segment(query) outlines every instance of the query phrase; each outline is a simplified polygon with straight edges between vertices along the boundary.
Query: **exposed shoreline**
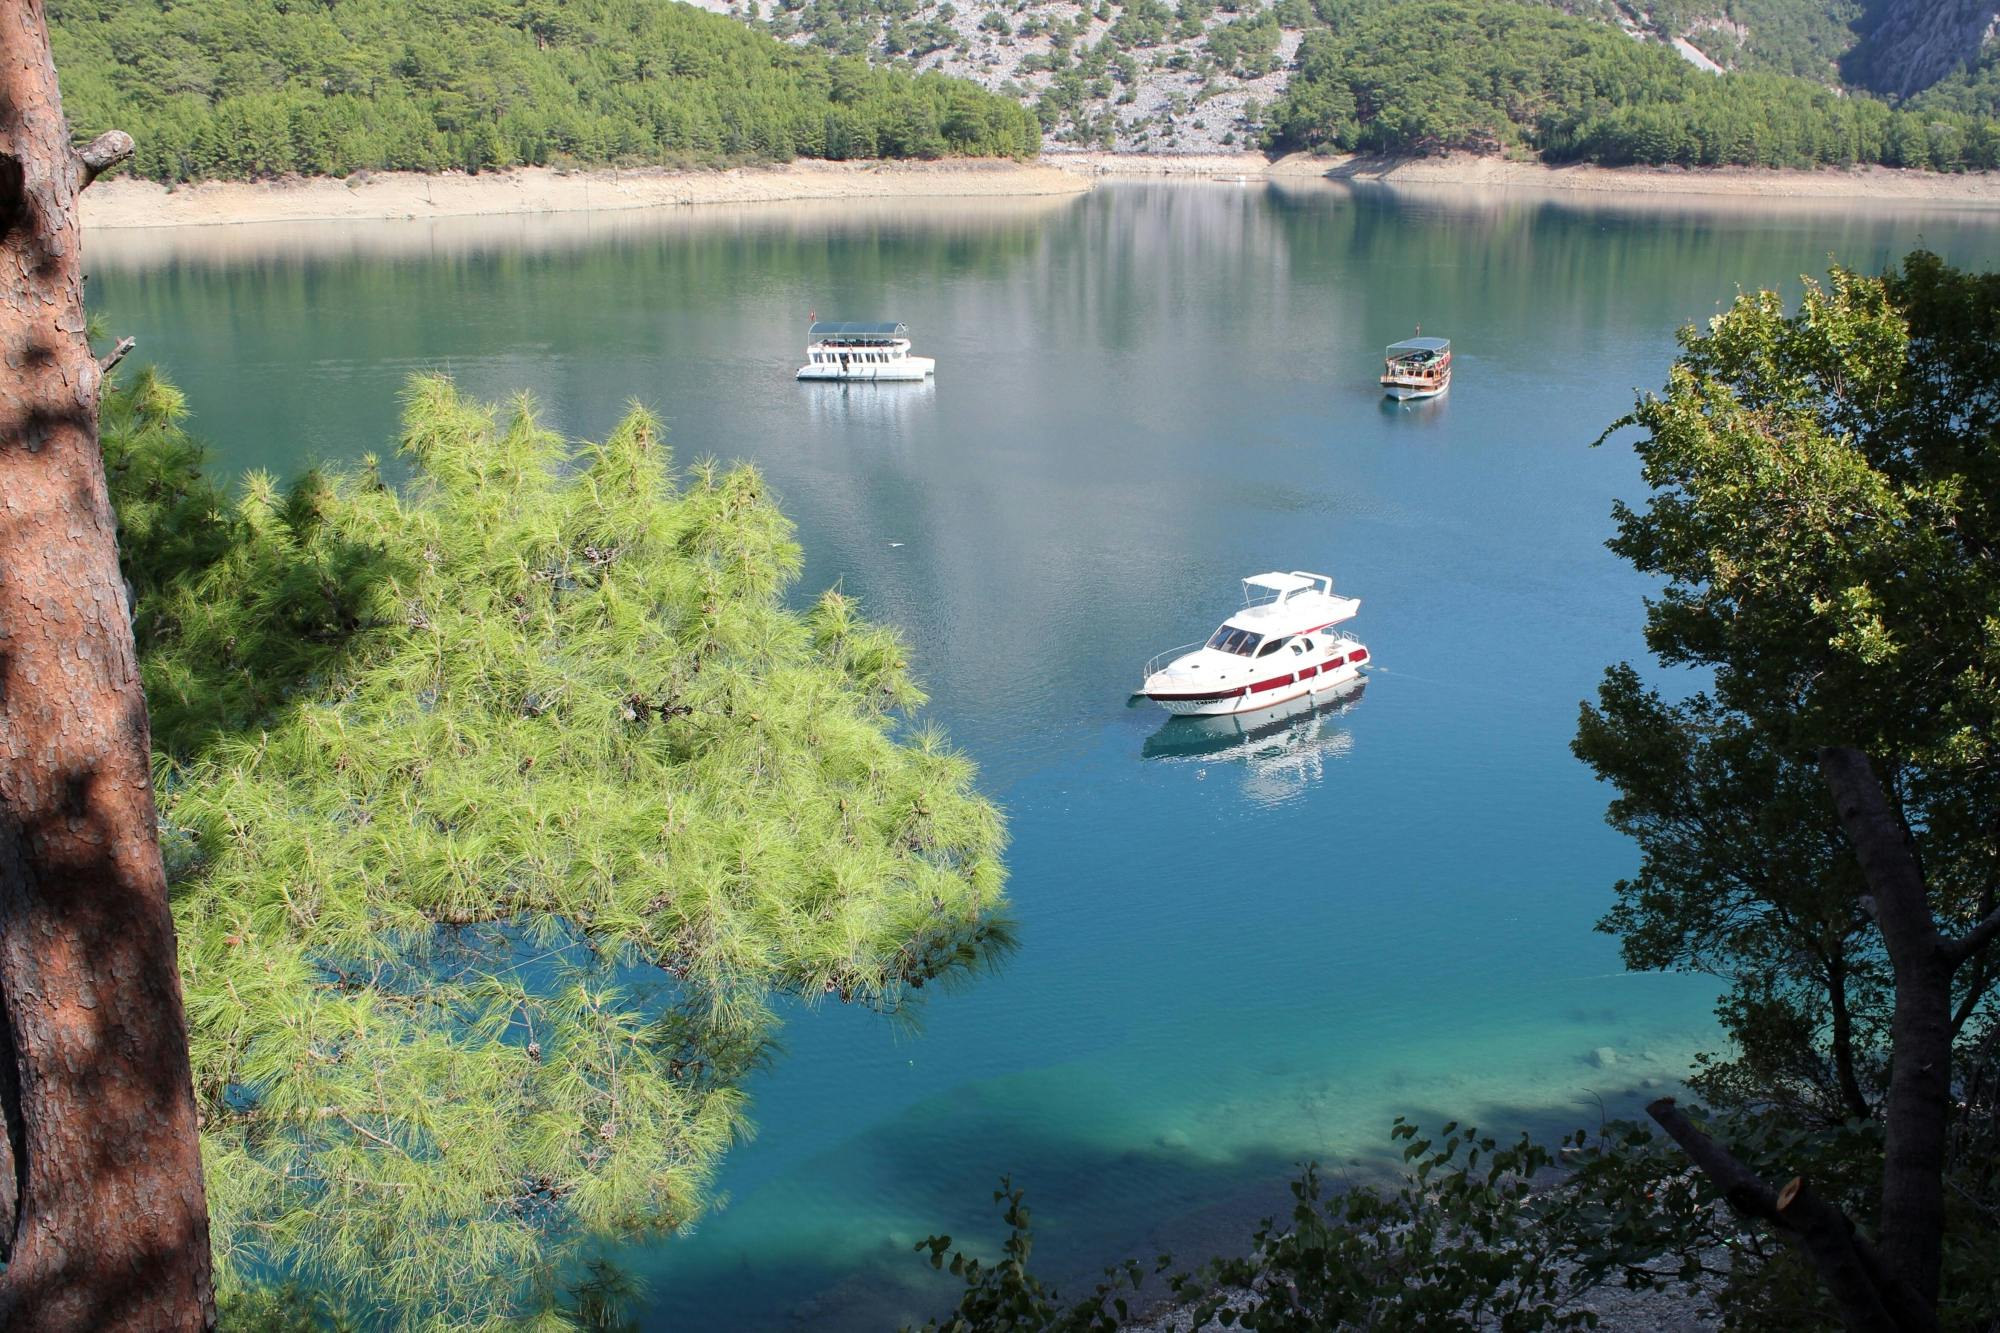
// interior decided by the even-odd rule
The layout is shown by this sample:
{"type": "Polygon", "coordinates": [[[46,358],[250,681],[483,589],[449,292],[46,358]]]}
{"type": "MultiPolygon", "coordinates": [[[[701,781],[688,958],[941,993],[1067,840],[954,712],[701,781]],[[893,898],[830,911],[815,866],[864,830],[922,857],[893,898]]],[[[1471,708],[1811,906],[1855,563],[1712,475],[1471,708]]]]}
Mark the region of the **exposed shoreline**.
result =
{"type": "Polygon", "coordinates": [[[998,159],[966,159],[943,162],[893,161],[829,162],[801,160],[779,166],[743,167],[717,171],[681,171],[662,168],[560,172],[540,167],[479,174],[361,173],[346,180],[319,177],[260,182],[210,182],[173,188],[125,177],[98,183],[82,196],[83,225],[92,230],[282,222],[420,220],[488,215],[615,211],[702,205],[833,199],[1015,197],[1077,194],[1090,189],[1088,178],[1045,165],[998,159]]]}
{"type": "Polygon", "coordinates": [[[1318,180],[1369,185],[1513,187],[1601,196],[1872,201],[1980,208],[2000,206],[2000,173],[1948,175],[1877,167],[1813,171],[1738,169],[1609,168],[1590,165],[1558,167],[1466,155],[1431,158],[1321,157],[1297,154],[1273,160],[1261,154],[1165,155],[1049,152],[1034,164],[993,159],[938,162],[818,162],[698,172],[655,169],[558,172],[540,167],[481,174],[366,173],[347,180],[315,178],[265,182],[215,182],[173,188],[127,178],[101,182],[83,196],[83,224],[93,230],[341,220],[417,220],[488,215],[590,212],[797,200],[995,198],[1078,194],[1109,178],[1310,182],[1318,180]]]}
{"type": "Polygon", "coordinates": [[[1070,153],[1048,152],[1041,161],[1100,179],[1123,176],[1207,179],[1328,180],[1347,183],[1421,186],[1454,185],[1572,191],[1597,194],[1691,196],[1763,199],[1862,199],[2000,208],[2000,172],[1947,174],[1879,167],[1809,170],[1741,168],[1606,167],[1588,163],[1560,166],[1468,154],[1421,157],[1346,155],[1322,157],[1299,153],[1273,159],[1254,153],[1173,156],[1092,152],[1070,153]]]}

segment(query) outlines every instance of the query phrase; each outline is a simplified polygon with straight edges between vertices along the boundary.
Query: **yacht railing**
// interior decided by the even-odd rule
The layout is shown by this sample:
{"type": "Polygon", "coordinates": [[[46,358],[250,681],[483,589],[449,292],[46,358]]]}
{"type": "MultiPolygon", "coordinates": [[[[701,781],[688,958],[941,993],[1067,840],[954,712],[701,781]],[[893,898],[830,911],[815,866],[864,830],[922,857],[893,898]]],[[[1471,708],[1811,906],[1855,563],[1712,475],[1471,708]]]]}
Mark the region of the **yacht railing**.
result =
{"type": "Polygon", "coordinates": [[[1165,665],[1175,659],[1205,645],[1206,640],[1188,643],[1161,653],[1148,660],[1142,672],[1142,683],[1150,678],[1165,665]]]}

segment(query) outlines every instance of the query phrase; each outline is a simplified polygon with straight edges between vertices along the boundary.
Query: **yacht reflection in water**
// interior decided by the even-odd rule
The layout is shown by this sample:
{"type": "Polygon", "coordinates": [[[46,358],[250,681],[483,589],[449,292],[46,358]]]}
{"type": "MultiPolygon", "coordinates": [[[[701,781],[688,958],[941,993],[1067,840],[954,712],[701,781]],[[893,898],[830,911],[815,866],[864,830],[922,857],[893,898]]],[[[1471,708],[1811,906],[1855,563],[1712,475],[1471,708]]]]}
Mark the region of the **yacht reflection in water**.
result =
{"type": "Polygon", "coordinates": [[[1307,695],[1254,713],[1173,717],[1143,743],[1142,758],[1152,761],[1200,764],[1206,771],[1227,765],[1242,767],[1244,795],[1260,804],[1274,804],[1296,796],[1323,778],[1326,763],[1345,754],[1353,744],[1352,734],[1337,721],[1359,704],[1368,683],[1364,677],[1327,694],[1307,695]]]}
{"type": "Polygon", "coordinates": [[[904,430],[917,418],[934,410],[936,399],[936,380],[926,379],[922,381],[890,383],[823,381],[802,383],[801,388],[809,415],[819,424],[844,428],[856,426],[877,430],[904,430]]]}

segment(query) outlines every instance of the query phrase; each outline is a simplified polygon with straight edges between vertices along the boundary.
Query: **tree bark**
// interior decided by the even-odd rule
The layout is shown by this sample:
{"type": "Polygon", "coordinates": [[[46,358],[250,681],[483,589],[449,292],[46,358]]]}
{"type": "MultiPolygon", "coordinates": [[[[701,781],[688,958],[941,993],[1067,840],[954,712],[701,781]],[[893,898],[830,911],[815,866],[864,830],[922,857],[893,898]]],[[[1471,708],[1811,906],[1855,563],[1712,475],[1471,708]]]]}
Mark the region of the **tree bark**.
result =
{"type": "Polygon", "coordinates": [[[96,433],[101,371],[85,339],[76,196],[89,180],[131,150],[126,135],[108,134],[80,153],[70,147],[40,0],[0,0],[0,998],[5,1187],[0,1187],[0,1240],[8,1259],[0,1280],[0,1330],[197,1330],[214,1326],[207,1219],[183,1011],[150,776],[150,738],[96,433]]]}
{"type": "Polygon", "coordinates": [[[1885,1145],[1878,1248],[1887,1271],[1935,1310],[1939,1294],[1944,1222],[1944,1170],[1950,1103],[1953,956],[1937,930],[1924,875],[1906,825],[1891,807],[1864,754],[1851,749],[1831,748],[1820,752],[1820,765],[1842,825],[1854,847],[1870,892],[1872,913],[1880,928],[1892,963],[1895,997],[1892,1019],[1890,1086],[1884,1101],[1885,1145]]]}
{"type": "Polygon", "coordinates": [[[1859,1085],[1854,1062],[1852,1019],[1847,1002],[1846,988],[1847,972],[1843,941],[1836,938],[1827,957],[1827,990],[1832,1022],[1831,1038],[1838,1086],[1846,1113],[1852,1119],[1865,1120],[1872,1116],[1874,1110],[1859,1085]]]}

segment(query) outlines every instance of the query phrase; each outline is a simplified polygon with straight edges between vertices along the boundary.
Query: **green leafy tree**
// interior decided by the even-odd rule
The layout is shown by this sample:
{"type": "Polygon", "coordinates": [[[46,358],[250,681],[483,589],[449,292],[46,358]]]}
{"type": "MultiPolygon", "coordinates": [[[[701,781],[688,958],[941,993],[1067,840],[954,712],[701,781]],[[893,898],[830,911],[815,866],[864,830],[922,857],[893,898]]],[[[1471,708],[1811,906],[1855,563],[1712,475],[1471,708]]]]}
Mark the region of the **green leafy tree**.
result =
{"type": "Polygon", "coordinates": [[[830,998],[894,1010],[926,983],[965,971],[1001,949],[1001,819],[938,733],[901,723],[921,702],[900,641],[832,592],[801,613],[782,600],[800,555],[756,471],[699,463],[676,485],[655,420],[635,409],[602,444],[573,447],[539,425],[525,399],[502,417],[433,377],[411,383],[401,444],[412,480],[392,489],[371,459],[354,472],[310,473],[286,488],[254,475],[234,502],[200,476],[177,393],[150,372],[108,398],[105,455],[137,604],[142,673],[153,710],[163,826],[187,995],[220,1285],[243,1311],[246,1284],[292,1278],[367,1326],[481,1326],[529,1315],[559,1327],[608,1302],[578,1277],[596,1242],[669,1232],[698,1217],[715,1164],[746,1127],[741,1076],[767,1052],[777,997],[830,998]]]}
{"type": "Polygon", "coordinates": [[[1923,253],[1878,280],[1838,269],[1790,315],[1774,292],[1747,294],[1703,331],[1686,330],[1665,394],[1643,398],[1631,418],[1651,497],[1643,510],[1620,509],[1613,549],[1664,583],[1647,616],[1647,644],[1664,664],[1702,669],[1710,685],[1682,698],[1646,687],[1629,667],[1614,668],[1583,718],[1574,748],[1618,793],[1609,818],[1639,843],[1643,862],[1602,927],[1621,935],[1630,966],[1711,971],[1730,985],[1719,1011],[1734,1051],[1707,1061],[1694,1083],[1714,1103],[1812,1136],[1865,1128],[1880,1137],[1870,1169],[1830,1198],[1814,1179],[1786,1194],[1706,1149],[1692,1127],[1662,1119],[1710,1171],[1829,1282],[1830,1308],[1853,1327],[1973,1326],[1993,1317],[1996,1229],[1992,1096],[2000,926],[2000,741],[2000,275],[1966,275],[1923,253]]]}

